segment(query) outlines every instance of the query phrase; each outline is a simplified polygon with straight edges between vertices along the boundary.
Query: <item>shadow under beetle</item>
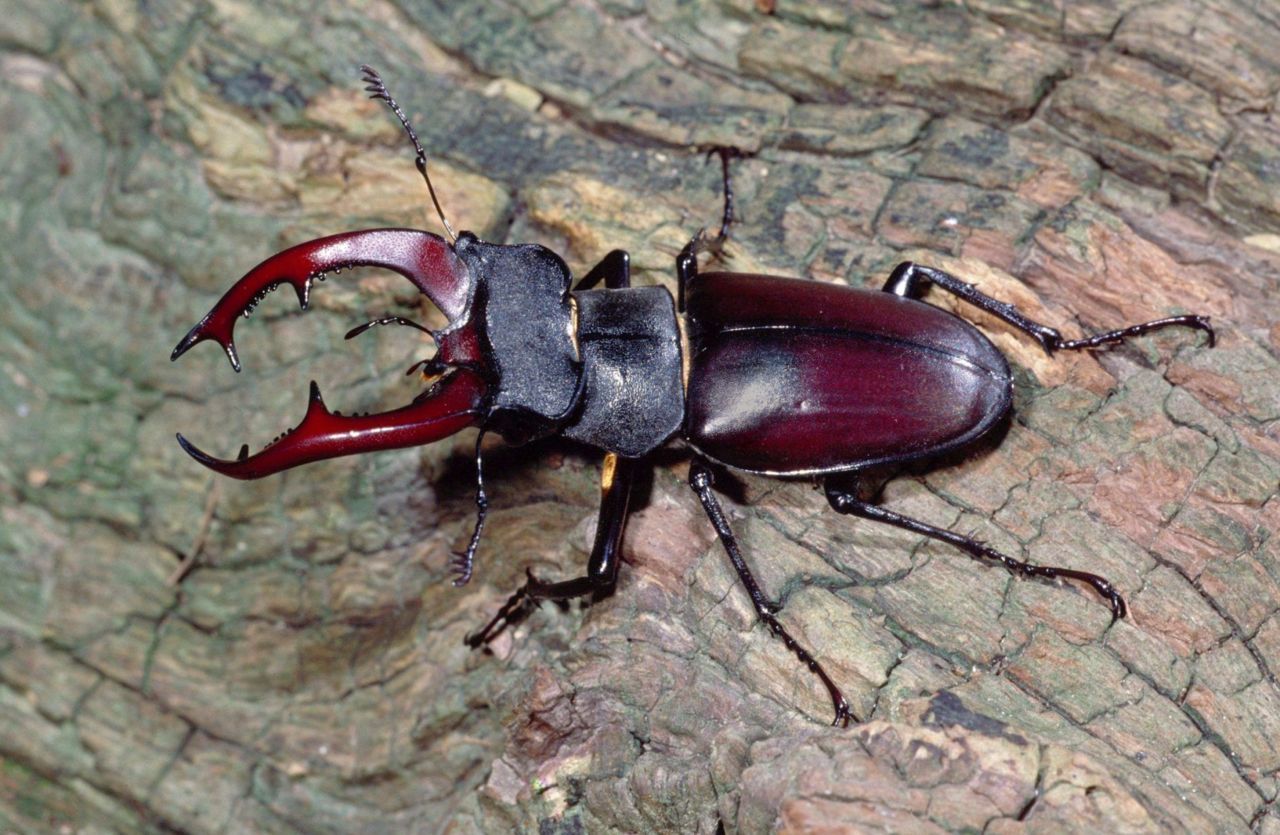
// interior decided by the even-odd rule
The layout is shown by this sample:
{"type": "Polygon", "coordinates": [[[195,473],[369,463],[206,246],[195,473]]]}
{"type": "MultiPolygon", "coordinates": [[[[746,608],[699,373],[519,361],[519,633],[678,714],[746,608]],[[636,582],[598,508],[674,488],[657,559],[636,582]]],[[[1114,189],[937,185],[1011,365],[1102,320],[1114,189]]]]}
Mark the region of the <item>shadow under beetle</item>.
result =
{"type": "MultiPolygon", "coordinates": [[[[917,299],[930,284],[990,313],[1035,339],[1047,353],[1096,347],[1169,326],[1191,327],[1215,337],[1205,316],[1175,316],[1071,341],[948,273],[907,262],[895,268],[881,292],[772,276],[697,271],[698,253],[719,250],[733,215],[728,151],[721,151],[725,211],[718,236],[695,235],[676,258],[677,299],[661,286],[631,287],[627,252],[613,250],[574,285],[564,260],[543,246],[488,244],[467,231],[455,236],[430,185],[425,154],[410,124],[374,70],[363,67],[370,94],[393,109],[417,151],[416,163],[451,241],[421,230],[380,229],[340,234],[299,244],[265,260],[236,283],[175,347],[173,360],[208,338],[220,343],[237,372],[240,366],[232,338],[235,322],[282,282],[293,286],[305,310],[314,280],[348,267],[369,266],[391,269],[411,281],[449,320],[434,332],[401,317],[388,316],[351,330],[348,339],[375,325],[406,324],[431,333],[437,353],[415,365],[429,385],[411,404],[393,411],[352,417],[327,410],[314,381],[303,421],[253,456],[245,445],[235,460],[213,459],[178,434],[178,442],[195,460],[226,476],[250,480],[324,458],[430,443],[474,425],[517,443],[556,434],[605,450],[598,525],[585,576],[558,582],[529,579],[467,643],[478,648],[544,601],[608,594],[616,587],[622,536],[636,470],[644,457],[677,436],[694,451],[689,480],[761,618],[827,689],[835,710],[834,724],[846,724],[853,715],[841,691],[814,657],[791,637],[751,573],[713,490],[711,463],[769,476],[821,478],[832,509],[938,539],[1023,576],[1084,581],[1109,603],[1114,619],[1125,616],[1125,603],[1113,584],[1097,574],[1016,560],[970,538],[906,517],[859,499],[855,477],[868,467],[909,463],[965,447],[996,427],[1011,411],[1012,378],[1004,355],[972,324],[917,299]]],[[[477,522],[467,549],[455,559],[456,585],[467,583],[488,509],[477,441],[477,522]]]]}

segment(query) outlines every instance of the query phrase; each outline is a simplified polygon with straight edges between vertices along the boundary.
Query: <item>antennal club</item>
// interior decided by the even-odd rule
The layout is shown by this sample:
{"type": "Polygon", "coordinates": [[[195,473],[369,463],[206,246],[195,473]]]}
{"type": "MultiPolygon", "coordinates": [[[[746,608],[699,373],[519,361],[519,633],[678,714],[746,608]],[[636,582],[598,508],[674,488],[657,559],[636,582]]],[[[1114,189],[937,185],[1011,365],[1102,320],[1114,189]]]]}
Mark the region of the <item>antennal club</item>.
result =
{"type": "Polygon", "coordinates": [[[434,206],[442,224],[451,241],[456,242],[457,237],[444,213],[428,174],[426,154],[420,143],[416,133],[402,109],[388,91],[380,74],[369,65],[361,65],[362,79],[366,84],[366,89],[370,94],[370,98],[384,101],[390,108],[401,123],[416,151],[415,165],[424,179],[434,206]]]}

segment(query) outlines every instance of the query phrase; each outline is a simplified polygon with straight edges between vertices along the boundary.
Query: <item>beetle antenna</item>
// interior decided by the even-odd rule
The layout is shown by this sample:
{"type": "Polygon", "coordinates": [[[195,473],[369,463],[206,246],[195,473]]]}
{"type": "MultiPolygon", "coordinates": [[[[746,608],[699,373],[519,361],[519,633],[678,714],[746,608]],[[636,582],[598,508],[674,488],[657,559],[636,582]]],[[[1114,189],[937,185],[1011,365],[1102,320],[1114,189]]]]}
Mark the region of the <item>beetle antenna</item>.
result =
{"type": "Polygon", "coordinates": [[[413,327],[435,338],[435,334],[429,329],[418,323],[399,316],[389,315],[366,322],[348,331],[344,338],[349,340],[376,326],[393,324],[413,327]]]}
{"type": "Polygon", "coordinates": [[[371,98],[384,101],[398,118],[416,151],[415,165],[424,179],[434,206],[441,222],[451,241],[456,243],[457,237],[442,209],[427,170],[427,158],[416,133],[404,112],[388,91],[380,74],[369,65],[361,65],[362,79],[371,98]]]}
{"type": "Polygon", "coordinates": [[[455,554],[451,567],[455,574],[453,585],[457,588],[467,584],[472,577],[474,558],[485,524],[488,508],[488,502],[484,484],[481,446],[486,432],[482,428],[477,437],[475,452],[477,489],[476,496],[477,517],[475,526],[467,547],[462,554],[455,554]]]}

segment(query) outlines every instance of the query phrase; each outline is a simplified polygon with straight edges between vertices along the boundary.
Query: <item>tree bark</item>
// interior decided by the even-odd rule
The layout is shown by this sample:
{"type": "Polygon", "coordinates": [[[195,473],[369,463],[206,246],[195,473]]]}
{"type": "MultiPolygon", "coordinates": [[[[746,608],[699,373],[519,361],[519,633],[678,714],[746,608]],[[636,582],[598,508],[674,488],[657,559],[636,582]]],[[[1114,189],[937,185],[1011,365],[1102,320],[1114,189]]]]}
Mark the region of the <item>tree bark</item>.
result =
{"type": "Polygon", "coordinates": [[[1280,134],[1273,120],[1280,84],[1280,13],[1244,0],[917,3],[583,2],[340,4],[125,3],[17,5],[0,16],[0,169],[8,173],[0,204],[0,436],[0,826],[19,831],[349,832],[948,831],[1280,831],[1280,537],[1280,134]],[[877,287],[902,259],[944,268],[1071,336],[1184,312],[1212,315],[1219,343],[1169,330],[1110,350],[1048,357],[1020,333],[935,291],[928,299],[973,321],[1011,358],[1017,415],[1003,437],[964,458],[889,481],[884,506],[985,541],[1016,557],[1104,574],[1126,595],[1132,616],[1117,623],[1089,588],[1021,581],[937,542],[834,514],[810,483],[749,477],[719,483],[732,526],[782,621],[844,688],[861,723],[833,729],[827,694],[755,615],[687,482],[688,454],[677,443],[658,457],[633,506],[618,592],[591,605],[545,606],[479,653],[462,643],[532,571],[550,580],[582,573],[598,503],[598,457],[564,443],[485,447],[492,509],[471,585],[453,589],[447,563],[472,532],[474,433],[428,448],[315,464],[253,483],[216,480],[180,452],[175,430],[220,455],[264,442],[300,416],[310,377],[342,411],[400,406],[418,392],[399,372],[432,350],[416,331],[382,328],[344,344],[345,329],[385,312],[431,320],[400,278],[364,270],[331,278],[300,316],[289,294],[269,297],[238,333],[243,375],[208,345],[170,365],[171,346],[235,278],[275,250],[323,234],[381,225],[438,226],[398,125],[358,84],[358,64],[374,63],[419,129],[449,218],[489,240],[550,245],[581,275],[611,248],[630,250],[635,283],[674,286],[673,256],[697,229],[719,223],[719,172],[699,152],[727,144],[753,155],[734,164],[739,212],[725,267],[877,287]]]}

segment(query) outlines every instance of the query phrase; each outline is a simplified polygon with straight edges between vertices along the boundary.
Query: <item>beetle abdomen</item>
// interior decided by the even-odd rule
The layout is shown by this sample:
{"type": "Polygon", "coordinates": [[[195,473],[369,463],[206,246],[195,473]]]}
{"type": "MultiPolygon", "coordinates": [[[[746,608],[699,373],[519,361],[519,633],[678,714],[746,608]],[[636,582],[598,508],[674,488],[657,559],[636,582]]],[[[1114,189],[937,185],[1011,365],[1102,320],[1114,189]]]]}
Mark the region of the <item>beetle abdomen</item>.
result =
{"type": "Polygon", "coordinates": [[[931,456],[967,444],[987,432],[1007,414],[1011,399],[1011,380],[1006,360],[973,326],[939,308],[886,293],[763,276],[710,273],[699,276],[690,295],[689,315],[694,325],[685,432],[691,444],[707,456],[734,467],[764,473],[793,475],[854,470],[879,463],[900,462],[931,456]]]}

